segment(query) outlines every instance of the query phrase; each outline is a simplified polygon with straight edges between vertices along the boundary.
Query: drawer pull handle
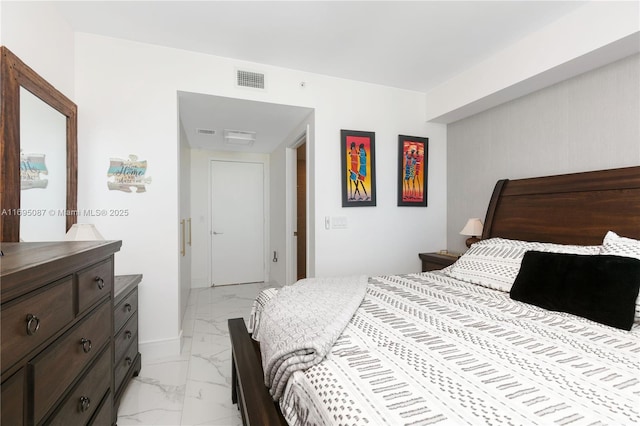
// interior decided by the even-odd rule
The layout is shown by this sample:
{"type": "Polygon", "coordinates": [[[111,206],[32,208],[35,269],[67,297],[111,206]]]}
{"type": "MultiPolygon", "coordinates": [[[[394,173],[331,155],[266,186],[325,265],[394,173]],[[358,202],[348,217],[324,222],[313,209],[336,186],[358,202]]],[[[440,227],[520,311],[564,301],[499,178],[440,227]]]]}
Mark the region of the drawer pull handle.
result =
{"type": "Polygon", "coordinates": [[[127,312],[131,312],[132,308],[132,305],[128,303],[127,302],[124,306],[124,307],[127,312]]]}
{"type": "Polygon", "coordinates": [[[125,360],[127,366],[131,366],[132,362],[132,359],[130,357],[126,357],[125,360]]]}
{"type": "Polygon", "coordinates": [[[92,345],[91,340],[84,338],[82,338],[80,343],[81,343],[84,353],[88,353],[91,351],[92,347],[92,345]]]}
{"type": "Polygon", "coordinates": [[[127,330],[126,330],[124,334],[126,339],[130,339],[132,338],[132,334],[131,331],[127,330]]]}
{"type": "Polygon", "coordinates": [[[83,396],[81,396],[79,400],[79,410],[82,412],[86,412],[90,407],[90,398],[83,396]]]}
{"type": "Polygon", "coordinates": [[[32,314],[27,314],[26,319],[27,323],[26,330],[28,335],[34,335],[39,329],[40,323],[40,319],[36,316],[32,314]]]}
{"type": "Polygon", "coordinates": [[[103,289],[105,285],[104,280],[100,277],[96,277],[95,280],[97,283],[98,288],[101,290],[103,289]]]}

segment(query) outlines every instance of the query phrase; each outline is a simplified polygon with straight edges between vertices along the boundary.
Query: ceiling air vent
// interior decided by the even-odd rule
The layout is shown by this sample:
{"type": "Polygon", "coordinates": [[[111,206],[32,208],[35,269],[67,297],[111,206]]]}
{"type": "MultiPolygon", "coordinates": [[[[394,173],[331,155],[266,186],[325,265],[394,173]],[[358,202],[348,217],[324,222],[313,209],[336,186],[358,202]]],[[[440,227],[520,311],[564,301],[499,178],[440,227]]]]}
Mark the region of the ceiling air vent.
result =
{"type": "Polygon", "coordinates": [[[256,136],[256,132],[234,130],[224,129],[224,140],[225,144],[239,146],[243,146],[248,147],[252,145],[255,141],[256,136]]]}
{"type": "Polygon", "coordinates": [[[240,87],[245,87],[259,89],[265,89],[265,75],[261,73],[254,72],[243,70],[236,70],[236,85],[240,87]]]}

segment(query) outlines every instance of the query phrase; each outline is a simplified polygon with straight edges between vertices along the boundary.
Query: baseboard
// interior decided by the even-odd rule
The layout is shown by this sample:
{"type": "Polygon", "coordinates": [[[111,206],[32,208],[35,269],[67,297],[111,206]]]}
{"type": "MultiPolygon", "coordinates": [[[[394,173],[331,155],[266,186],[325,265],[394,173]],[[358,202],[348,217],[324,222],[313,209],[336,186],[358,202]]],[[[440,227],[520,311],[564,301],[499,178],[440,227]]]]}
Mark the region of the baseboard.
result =
{"type": "Polygon", "coordinates": [[[182,345],[183,335],[181,330],[178,336],[174,338],[157,340],[153,341],[139,342],[139,351],[142,355],[142,357],[145,362],[164,358],[180,356],[182,345]]]}
{"type": "Polygon", "coordinates": [[[197,278],[193,279],[192,277],[191,284],[191,288],[204,288],[211,287],[211,285],[209,282],[207,278],[197,278]]]}

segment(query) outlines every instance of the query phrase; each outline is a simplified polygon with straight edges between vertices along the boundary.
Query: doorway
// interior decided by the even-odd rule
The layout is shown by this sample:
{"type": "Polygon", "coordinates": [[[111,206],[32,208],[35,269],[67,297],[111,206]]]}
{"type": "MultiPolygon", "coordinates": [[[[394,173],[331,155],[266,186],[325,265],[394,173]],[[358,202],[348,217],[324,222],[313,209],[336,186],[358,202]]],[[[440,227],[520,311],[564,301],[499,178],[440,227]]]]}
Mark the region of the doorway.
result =
{"type": "Polygon", "coordinates": [[[306,231],[307,225],[307,219],[306,202],[307,198],[306,177],[307,172],[306,163],[306,141],[296,148],[296,216],[297,222],[295,235],[297,238],[296,251],[297,263],[297,280],[306,278],[307,266],[306,268],[307,235],[306,231]]]}
{"type": "Polygon", "coordinates": [[[264,281],[264,170],[264,164],[255,162],[211,160],[211,276],[213,286],[264,281]]]}

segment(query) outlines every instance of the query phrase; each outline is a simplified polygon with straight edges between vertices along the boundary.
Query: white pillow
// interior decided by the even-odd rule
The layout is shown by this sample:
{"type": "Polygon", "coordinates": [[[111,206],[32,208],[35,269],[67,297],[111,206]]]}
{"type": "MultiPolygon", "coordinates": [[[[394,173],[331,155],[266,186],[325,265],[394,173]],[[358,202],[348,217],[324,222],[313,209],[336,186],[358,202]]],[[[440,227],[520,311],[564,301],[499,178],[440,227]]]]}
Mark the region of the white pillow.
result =
{"type": "Polygon", "coordinates": [[[612,231],[610,231],[605,235],[601,249],[600,254],[616,255],[626,257],[630,257],[640,259],[640,241],[633,239],[620,236],[612,231]]]}
{"type": "Polygon", "coordinates": [[[472,245],[468,251],[445,272],[448,276],[464,281],[505,292],[509,292],[519,272],[522,259],[526,251],[534,250],[536,251],[579,254],[596,255],[600,253],[600,246],[582,246],[520,241],[500,238],[492,238],[486,240],[482,240],[472,245]]]}
{"type": "MultiPolygon", "coordinates": [[[[626,237],[622,237],[612,231],[608,231],[604,238],[600,254],[607,255],[614,255],[633,258],[640,259],[640,241],[626,237]]],[[[640,293],[636,299],[635,316],[635,321],[640,323],[640,293]]]]}

